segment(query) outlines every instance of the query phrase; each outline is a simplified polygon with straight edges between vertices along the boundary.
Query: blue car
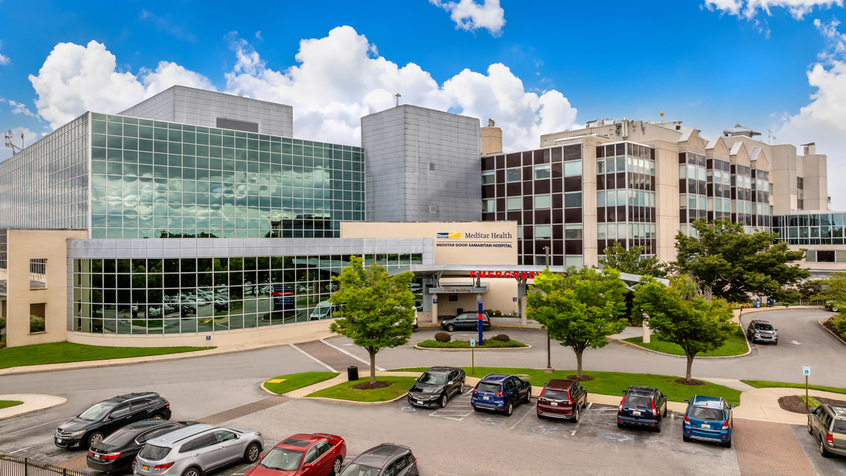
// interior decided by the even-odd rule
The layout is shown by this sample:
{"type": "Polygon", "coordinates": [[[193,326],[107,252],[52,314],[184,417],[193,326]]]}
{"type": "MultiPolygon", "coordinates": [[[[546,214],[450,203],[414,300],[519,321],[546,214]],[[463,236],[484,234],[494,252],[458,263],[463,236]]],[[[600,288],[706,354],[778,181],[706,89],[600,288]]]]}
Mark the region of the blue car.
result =
{"type": "Polygon", "coordinates": [[[501,412],[510,417],[514,407],[521,403],[529,403],[531,398],[531,384],[513,375],[491,373],[482,378],[473,390],[471,397],[471,405],[475,411],[488,410],[501,412]]]}
{"type": "Polygon", "coordinates": [[[727,403],[723,398],[695,395],[692,400],[684,400],[689,404],[683,422],[683,441],[690,441],[694,439],[716,442],[730,449],[732,442],[732,433],[733,423],[732,410],[734,406],[727,403]]]}

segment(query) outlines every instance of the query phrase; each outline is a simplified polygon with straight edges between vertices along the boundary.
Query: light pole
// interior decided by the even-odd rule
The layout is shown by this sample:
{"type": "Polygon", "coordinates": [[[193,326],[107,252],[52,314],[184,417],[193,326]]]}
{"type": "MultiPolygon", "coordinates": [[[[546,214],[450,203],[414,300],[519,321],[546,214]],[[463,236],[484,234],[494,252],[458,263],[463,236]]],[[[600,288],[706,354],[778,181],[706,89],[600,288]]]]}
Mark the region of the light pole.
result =
{"type": "MultiPolygon", "coordinates": [[[[549,331],[547,327],[547,348],[548,360],[547,367],[545,370],[546,373],[552,373],[553,369],[551,365],[551,340],[549,336],[549,331]]],[[[544,246],[546,257],[545,261],[547,270],[549,269],[550,253],[550,246],[544,246]]]]}

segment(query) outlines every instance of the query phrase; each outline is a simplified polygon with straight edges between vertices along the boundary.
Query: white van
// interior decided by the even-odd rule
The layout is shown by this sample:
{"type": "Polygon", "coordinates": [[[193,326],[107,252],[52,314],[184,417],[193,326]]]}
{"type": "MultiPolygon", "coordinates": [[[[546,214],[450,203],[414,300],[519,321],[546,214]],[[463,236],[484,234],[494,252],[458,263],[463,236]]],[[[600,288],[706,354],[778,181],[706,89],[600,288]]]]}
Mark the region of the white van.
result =
{"type": "Polygon", "coordinates": [[[328,301],[320,301],[317,305],[312,312],[309,320],[318,320],[333,317],[333,313],[334,305],[328,301]]]}

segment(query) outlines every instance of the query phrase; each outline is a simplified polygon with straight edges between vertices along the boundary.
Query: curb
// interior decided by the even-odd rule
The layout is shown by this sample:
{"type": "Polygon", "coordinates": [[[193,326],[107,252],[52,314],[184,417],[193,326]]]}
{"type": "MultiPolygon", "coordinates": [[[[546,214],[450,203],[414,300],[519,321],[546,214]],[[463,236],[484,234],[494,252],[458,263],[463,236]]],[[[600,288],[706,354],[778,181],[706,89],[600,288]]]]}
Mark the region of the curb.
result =
{"type": "MultiPolygon", "coordinates": [[[[413,348],[420,350],[450,351],[462,351],[466,352],[471,350],[471,347],[465,348],[445,348],[425,347],[421,347],[416,344],[413,348]]],[[[511,350],[527,350],[533,347],[527,343],[525,347],[510,347],[488,348],[480,348],[476,347],[475,350],[484,351],[511,350]]]]}
{"type": "MultiPolygon", "coordinates": [[[[682,355],[670,354],[649,349],[633,343],[620,339],[612,338],[608,337],[611,341],[615,341],[635,347],[648,353],[686,359],[686,356],[682,355]]],[[[696,359],[712,359],[716,360],[727,359],[732,359],[744,357],[750,354],[752,349],[747,339],[747,353],[729,356],[697,356],[696,359]]]]}
{"type": "Polygon", "coordinates": [[[846,340],[845,340],[840,336],[833,332],[822,324],[829,319],[821,319],[817,321],[820,326],[821,327],[827,332],[837,339],[838,340],[843,344],[846,345],[846,340]]]}
{"type": "MultiPolygon", "coordinates": [[[[0,421],[6,420],[20,416],[30,414],[65,404],[67,403],[67,399],[60,397],[54,397],[63,400],[60,402],[27,410],[21,411],[19,410],[7,416],[0,416],[0,421]]],[[[26,405],[28,404],[25,400],[21,405],[17,405],[13,407],[9,407],[2,410],[9,410],[26,405]]]]}
{"type": "Polygon", "coordinates": [[[330,402],[334,402],[339,404],[343,404],[361,406],[375,406],[384,405],[388,404],[393,403],[407,396],[407,392],[393,399],[388,401],[370,402],[360,402],[341,399],[337,399],[321,397],[301,397],[298,399],[311,400],[330,402]]]}

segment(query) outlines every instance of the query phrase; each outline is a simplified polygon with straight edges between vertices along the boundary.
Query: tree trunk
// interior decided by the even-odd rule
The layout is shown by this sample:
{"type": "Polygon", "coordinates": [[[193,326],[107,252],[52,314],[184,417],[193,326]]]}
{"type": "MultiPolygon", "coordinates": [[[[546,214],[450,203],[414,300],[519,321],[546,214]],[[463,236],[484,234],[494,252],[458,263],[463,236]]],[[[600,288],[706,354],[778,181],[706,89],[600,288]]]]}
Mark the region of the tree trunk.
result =
{"type": "Polygon", "coordinates": [[[692,369],[692,364],[696,354],[692,354],[686,353],[687,362],[685,379],[690,381],[691,377],[692,369]]]}
{"type": "Polygon", "coordinates": [[[576,356],[577,360],[577,377],[581,378],[582,376],[582,362],[583,350],[579,351],[575,351],[576,356]]]}
{"type": "Polygon", "coordinates": [[[370,361],[370,382],[371,384],[376,382],[376,378],[375,374],[376,368],[375,361],[376,355],[376,351],[371,348],[369,349],[370,361]]]}

